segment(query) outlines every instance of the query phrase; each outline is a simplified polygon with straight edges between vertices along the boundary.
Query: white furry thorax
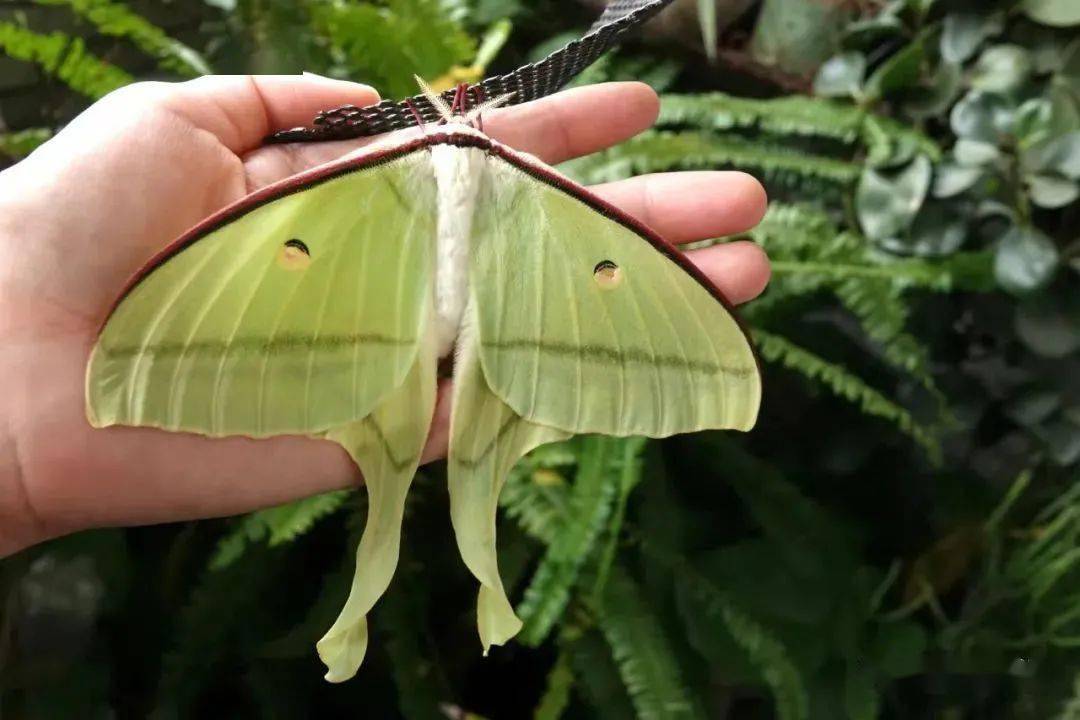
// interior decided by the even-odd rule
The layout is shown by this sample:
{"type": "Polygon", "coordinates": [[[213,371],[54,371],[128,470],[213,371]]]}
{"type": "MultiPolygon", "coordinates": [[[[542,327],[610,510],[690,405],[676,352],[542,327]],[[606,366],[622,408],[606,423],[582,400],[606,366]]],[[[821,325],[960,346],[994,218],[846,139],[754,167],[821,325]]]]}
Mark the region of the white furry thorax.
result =
{"type": "MultiPolygon", "coordinates": [[[[440,144],[431,147],[431,154],[437,186],[437,226],[435,300],[435,330],[440,358],[450,353],[458,336],[468,297],[470,239],[474,214],[486,155],[483,149],[440,144]]],[[[477,130],[464,126],[444,126],[439,130],[454,133],[478,134],[477,130]]]]}

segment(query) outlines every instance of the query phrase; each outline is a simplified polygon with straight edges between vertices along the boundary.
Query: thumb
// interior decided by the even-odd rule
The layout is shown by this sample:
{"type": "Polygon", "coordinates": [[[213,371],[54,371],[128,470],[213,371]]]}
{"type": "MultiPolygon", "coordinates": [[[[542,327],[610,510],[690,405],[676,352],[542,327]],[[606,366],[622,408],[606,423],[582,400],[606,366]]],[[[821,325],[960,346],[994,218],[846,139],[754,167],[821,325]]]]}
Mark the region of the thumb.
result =
{"type": "Polygon", "coordinates": [[[266,136],[279,130],[309,124],[318,111],[347,104],[363,106],[379,102],[379,94],[368,85],[306,73],[302,75],[223,75],[207,76],[170,86],[160,97],[160,102],[171,111],[186,118],[195,126],[213,134],[234,153],[241,155],[261,145],[266,136]]]}

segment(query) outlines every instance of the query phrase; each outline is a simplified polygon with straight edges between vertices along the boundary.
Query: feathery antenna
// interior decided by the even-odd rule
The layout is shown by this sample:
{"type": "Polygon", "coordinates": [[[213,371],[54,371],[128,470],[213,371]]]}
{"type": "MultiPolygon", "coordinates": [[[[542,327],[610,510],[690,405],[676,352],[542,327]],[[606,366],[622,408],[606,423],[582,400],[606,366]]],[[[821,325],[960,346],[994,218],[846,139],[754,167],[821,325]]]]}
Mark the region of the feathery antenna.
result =
{"type": "Polygon", "coordinates": [[[454,116],[454,111],[441,95],[432,89],[428,83],[418,75],[414,75],[415,78],[423,94],[428,100],[445,122],[451,122],[454,116]]]}

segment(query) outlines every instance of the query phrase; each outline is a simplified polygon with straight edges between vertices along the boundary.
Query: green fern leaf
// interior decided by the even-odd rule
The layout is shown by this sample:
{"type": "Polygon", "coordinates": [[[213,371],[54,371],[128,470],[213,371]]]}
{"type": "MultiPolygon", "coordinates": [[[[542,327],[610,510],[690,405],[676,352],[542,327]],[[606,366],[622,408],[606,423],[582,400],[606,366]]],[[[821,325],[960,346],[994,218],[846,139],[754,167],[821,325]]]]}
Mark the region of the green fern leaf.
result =
{"type": "Polygon", "coordinates": [[[28,155],[37,147],[49,139],[52,135],[52,131],[47,128],[33,128],[9,133],[0,133],[0,155],[6,156],[13,159],[20,159],[28,155]]]}
{"type": "Polygon", "coordinates": [[[1080,720],[1080,672],[1078,672],[1073,680],[1072,693],[1070,698],[1066,700],[1062,707],[1061,713],[1054,720],[1080,720]]]}
{"type": "Polygon", "coordinates": [[[0,51],[15,59],[35,63],[50,75],[54,76],[76,91],[93,98],[98,98],[116,89],[132,82],[133,78],[126,72],[96,57],[87,50],[82,40],[59,32],[39,34],[9,22],[0,22],[0,51]]]}
{"type": "Polygon", "coordinates": [[[696,700],[684,684],[678,664],[660,623],[650,610],[637,585],[618,565],[613,570],[603,596],[602,604],[598,610],[598,625],[610,648],[621,677],[640,720],[669,720],[677,718],[703,718],[704,714],[696,700]]]}
{"type": "Polygon", "coordinates": [[[579,448],[584,438],[573,438],[567,441],[545,445],[532,451],[513,468],[500,495],[499,501],[506,511],[507,515],[515,520],[527,534],[547,545],[551,544],[560,530],[568,512],[569,488],[565,476],[578,461],[579,448]]]}
{"type": "Polygon", "coordinates": [[[623,720],[634,717],[634,709],[610,650],[601,633],[590,629],[571,641],[565,640],[564,650],[569,654],[576,681],[576,689],[591,711],[590,716],[602,720],[623,720]]]}
{"type": "MultiPolygon", "coordinates": [[[[407,720],[445,720],[446,716],[441,709],[442,704],[451,701],[454,696],[441,666],[436,662],[437,654],[429,639],[428,614],[428,580],[421,578],[422,574],[405,562],[395,575],[394,581],[373,616],[373,623],[389,658],[397,691],[400,713],[407,720]]],[[[353,572],[350,564],[349,579],[353,572]]],[[[408,547],[403,556],[407,559],[408,547]]]]}
{"type": "Polygon", "coordinates": [[[820,99],[796,96],[768,100],[741,98],[721,93],[682,95],[671,94],[663,96],[658,126],[687,125],[712,130],[758,130],[775,135],[829,138],[849,144],[860,138],[863,113],[854,107],[820,99]]]}
{"type": "Polygon", "coordinates": [[[352,494],[352,490],[342,490],[319,495],[249,514],[240,520],[234,529],[221,540],[210,564],[211,569],[220,570],[232,564],[242,556],[250,544],[266,539],[268,546],[272,547],[292,541],[309,531],[318,521],[339,509],[352,494]]]}
{"type": "Polygon", "coordinates": [[[901,296],[901,291],[892,279],[868,281],[849,278],[835,286],[834,291],[844,306],[858,318],[865,333],[882,348],[886,360],[893,365],[911,374],[929,389],[934,389],[934,384],[929,371],[927,349],[912,336],[904,331],[908,318],[908,309],[901,296]]]}
{"type": "Polygon", "coordinates": [[[843,237],[846,243],[840,249],[849,252],[856,252],[857,243],[848,235],[841,235],[827,213],[819,208],[801,204],[787,204],[773,201],[760,223],[747,234],[773,255],[779,255],[785,258],[820,257],[828,244],[839,237],[843,237]]]}
{"type": "Polygon", "coordinates": [[[826,99],[796,96],[767,99],[740,98],[721,93],[694,95],[667,95],[663,97],[661,113],[658,124],[662,126],[692,126],[709,130],[730,130],[755,131],[782,138],[810,137],[828,139],[848,145],[861,144],[871,160],[884,160],[906,153],[924,153],[936,161],[941,157],[940,147],[930,138],[917,130],[889,118],[878,116],[852,105],[826,99]]]}
{"type": "Polygon", "coordinates": [[[561,521],[559,532],[555,535],[526,590],[517,612],[525,624],[518,638],[526,644],[537,645],[543,642],[564,611],[583,563],[591,553],[608,517],[619,482],[621,469],[619,440],[600,436],[590,436],[583,439],[583,447],[576,477],[568,498],[567,510],[561,521]]]}
{"type": "Polygon", "coordinates": [[[516,469],[509,475],[498,500],[508,516],[514,519],[527,534],[547,545],[553,543],[567,514],[569,489],[562,475],[552,470],[541,469],[532,471],[516,469]]]}
{"type": "Polygon", "coordinates": [[[618,441],[620,458],[617,467],[620,475],[617,482],[618,495],[615,501],[615,508],[606,532],[607,538],[601,554],[596,565],[594,595],[598,600],[603,594],[607,579],[615,563],[618,546],[621,537],[627,507],[632,490],[641,482],[643,469],[642,453],[647,443],[646,438],[623,438],[618,441]]]}
{"type": "Polygon", "coordinates": [[[841,366],[827,361],[777,335],[759,329],[752,332],[761,356],[768,361],[777,363],[825,386],[838,396],[855,403],[863,413],[890,421],[902,432],[915,440],[935,462],[940,455],[940,448],[937,438],[929,431],[917,423],[908,412],[841,366]]]}
{"type": "Polygon", "coordinates": [[[244,563],[238,563],[224,571],[205,573],[190,594],[176,618],[171,645],[164,654],[155,707],[165,717],[189,717],[197,713],[196,705],[200,696],[220,675],[231,659],[234,663],[253,649],[245,646],[252,637],[257,637],[263,626],[259,619],[266,611],[266,594],[277,591],[278,574],[285,566],[263,547],[250,554],[244,563]]]}
{"type": "Polygon", "coordinates": [[[734,137],[722,137],[700,132],[648,132],[610,149],[565,164],[565,170],[582,181],[592,183],[611,181],[639,174],[678,169],[703,169],[729,167],[758,171],[765,178],[782,186],[795,189],[824,187],[845,188],[854,184],[860,173],[860,166],[842,160],[810,154],[777,144],[752,141],[734,137]]]}
{"type": "Polygon", "coordinates": [[[673,565],[677,582],[683,584],[689,593],[696,596],[705,612],[720,620],[736,642],[748,655],[752,664],[758,669],[773,695],[779,720],[805,720],[809,713],[809,698],[802,675],[791,660],[784,645],[763,626],[741,610],[715,585],[696,571],[682,558],[678,558],[673,565]]]}
{"type": "Polygon", "coordinates": [[[870,263],[811,261],[787,261],[781,260],[773,262],[773,272],[778,275],[815,275],[831,281],[864,280],[885,281],[900,289],[911,287],[943,292],[959,289],[977,290],[985,287],[974,274],[965,274],[964,261],[969,259],[984,265],[989,271],[989,255],[985,253],[960,253],[957,257],[941,262],[932,262],[920,260],[902,260],[890,262],[870,263]]]}
{"type": "Polygon", "coordinates": [[[109,0],[36,0],[40,5],[68,5],[74,12],[90,21],[101,34],[127,39],[143,51],[157,58],[162,67],[187,77],[210,74],[214,71],[196,51],[171,37],[162,30],[123,4],[109,0]]]}
{"type": "Polygon", "coordinates": [[[546,689],[533,715],[534,720],[559,720],[569,705],[574,678],[568,653],[564,650],[559,656],[548,675],[546,689]]]}

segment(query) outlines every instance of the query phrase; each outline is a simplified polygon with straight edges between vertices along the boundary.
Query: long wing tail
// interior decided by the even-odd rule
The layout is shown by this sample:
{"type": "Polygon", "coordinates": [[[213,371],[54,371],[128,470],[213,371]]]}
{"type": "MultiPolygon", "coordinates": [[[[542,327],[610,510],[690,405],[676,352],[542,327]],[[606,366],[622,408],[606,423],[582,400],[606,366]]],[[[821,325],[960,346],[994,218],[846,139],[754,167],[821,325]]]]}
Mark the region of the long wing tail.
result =
{"type": "Polygon", "coordinates": [[[397,565],[405,499],[418,465],[431,422],[436,398],[436,364],[434,344],[426,341],[407,379],[368,417],[329,432],[326,437],[343,446],[363,472],[369,498],[367,523],[357,550],[356,570],[348,599],[335,623],[317,644],[318,653],[328,668],[326,680],[341,683],[355,674],[365,655],[368,636],[366,614],[388,587],[397,565]]]}
{"type": "Polygon", "coordinates": [[[489,389],[481,368],[474,327],[468,322],[458,340],[460,351],[455,368],[455,384],[448,471],[451,516],[460,552],[468,568],[481,583],[477,609],[479,635],[486,655],[491,645],[502,645],[520,630],[522,624],[515,614],[508,600],[499,575],[496,553],[496,514],[498,497],[508,472],[523,455],[537,446],[566,438],[566,433],[523,420],[489,389]]]}

